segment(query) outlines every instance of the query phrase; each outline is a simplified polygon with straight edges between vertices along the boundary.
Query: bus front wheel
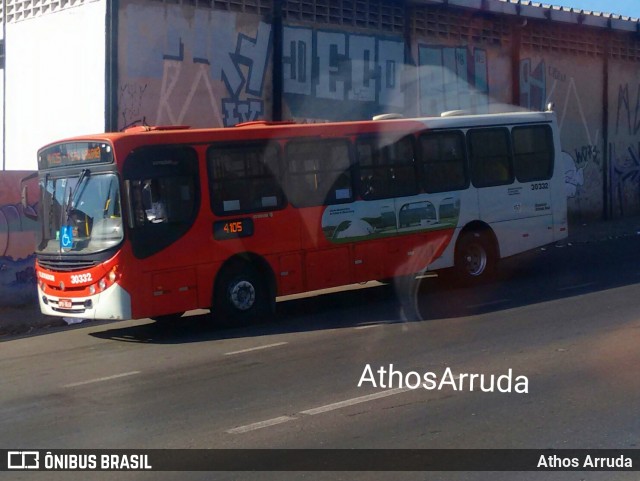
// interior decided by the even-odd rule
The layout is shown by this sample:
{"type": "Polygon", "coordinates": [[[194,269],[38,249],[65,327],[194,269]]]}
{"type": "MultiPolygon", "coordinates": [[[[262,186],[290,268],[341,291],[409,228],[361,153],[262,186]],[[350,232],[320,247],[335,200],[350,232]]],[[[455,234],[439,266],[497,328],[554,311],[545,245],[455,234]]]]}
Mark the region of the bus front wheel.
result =
{"type": "Polygon", "coordinates": [[[456,249],[455,264],[455,269],[458,279],[467,284],[479,283],[491,278],[495,272],[497,257],[492,240],[488,234],[474,231],[465,233],[459,241],[456,249]]]}
{"type": "Polygon", "coordinates": [[[250,265],[231,266],[222,272],[216,284],[216,291],[214,297],[214,315],[224,323],[231,320],[235,325],[253,323],[265,318],[269,313],[269,293],[267,284],[262,276],[250,265]]]}

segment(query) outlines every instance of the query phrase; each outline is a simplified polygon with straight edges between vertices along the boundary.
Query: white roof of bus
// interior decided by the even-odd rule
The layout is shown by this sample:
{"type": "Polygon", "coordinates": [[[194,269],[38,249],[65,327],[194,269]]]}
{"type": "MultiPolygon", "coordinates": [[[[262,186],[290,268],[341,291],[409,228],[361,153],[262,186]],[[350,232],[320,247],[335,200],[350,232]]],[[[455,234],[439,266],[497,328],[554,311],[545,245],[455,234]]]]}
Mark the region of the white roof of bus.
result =
{"type": "MultiPolygon", "coordinates": [[[[459,114],[436,117],[428,117],[404,120],[416,120],[425,124],[426,127],[434,129],[441,128],[460,128],[480,126],[492,126],[538,122],[552,122],[555,118],[555,112],[528,112],[491,113],[489,114],[459,114]]],[[[392,122],[397,120],[388,120],[392,122]]]]}

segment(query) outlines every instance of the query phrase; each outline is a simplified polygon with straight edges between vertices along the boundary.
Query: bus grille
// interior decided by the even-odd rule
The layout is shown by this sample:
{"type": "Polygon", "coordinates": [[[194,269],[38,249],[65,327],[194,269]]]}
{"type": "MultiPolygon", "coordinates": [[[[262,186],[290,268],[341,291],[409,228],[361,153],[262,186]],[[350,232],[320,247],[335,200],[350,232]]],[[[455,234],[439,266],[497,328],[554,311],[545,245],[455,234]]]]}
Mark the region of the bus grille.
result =
{"type": "Polygon", "coordinates": [[[70,272],[68,271],[85,270],[91,268],[97,265],[98,261],[88,260],[82,260],[65,258],[61,259],[48,259],[38,258],[38,264],[42,267],[48,270],[55,271],[70,272]]]}

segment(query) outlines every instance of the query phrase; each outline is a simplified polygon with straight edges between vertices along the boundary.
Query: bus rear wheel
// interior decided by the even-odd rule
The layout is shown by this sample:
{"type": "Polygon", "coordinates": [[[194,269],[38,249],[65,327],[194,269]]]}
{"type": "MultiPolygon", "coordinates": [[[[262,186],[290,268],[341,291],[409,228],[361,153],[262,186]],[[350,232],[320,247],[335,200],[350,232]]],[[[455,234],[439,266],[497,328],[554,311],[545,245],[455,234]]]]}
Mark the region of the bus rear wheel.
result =
{"type": "Polygon", "coordinates": [[[491,278],[495,273],[497,258],[495,251],[494,244],[487,233],[474,231],[463,234],[457,245],[455,259],[455,265],[456,277],[465,284],[473,284],[483,282],[491,278]]]}
{"type": "Polygon", "coordinates": [[[271,302],[270,302],[268,286],[264,278],[250,264],[227,267],[220,275],[215,290],[213,315],[223,324],[243,325],[253,323],[264,319],[269,315],[271,302]]]}

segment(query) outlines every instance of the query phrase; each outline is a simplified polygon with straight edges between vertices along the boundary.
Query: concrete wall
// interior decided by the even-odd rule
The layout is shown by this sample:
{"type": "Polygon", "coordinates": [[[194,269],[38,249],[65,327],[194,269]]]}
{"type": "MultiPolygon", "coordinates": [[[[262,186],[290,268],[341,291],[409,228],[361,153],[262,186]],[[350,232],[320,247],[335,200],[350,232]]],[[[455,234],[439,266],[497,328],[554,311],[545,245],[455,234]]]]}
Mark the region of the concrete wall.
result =
{"type": "Polygon", "coordinates": [[[106,0],[100,0],[57,12],[13,23],[6,24],[6,129],[5,146],[6,150],[5,169],[10,170],[28,170],[37,168],[36,151],[47,142],[82,133],[103,132],[105,127],[105,12],[106,0]]]}

